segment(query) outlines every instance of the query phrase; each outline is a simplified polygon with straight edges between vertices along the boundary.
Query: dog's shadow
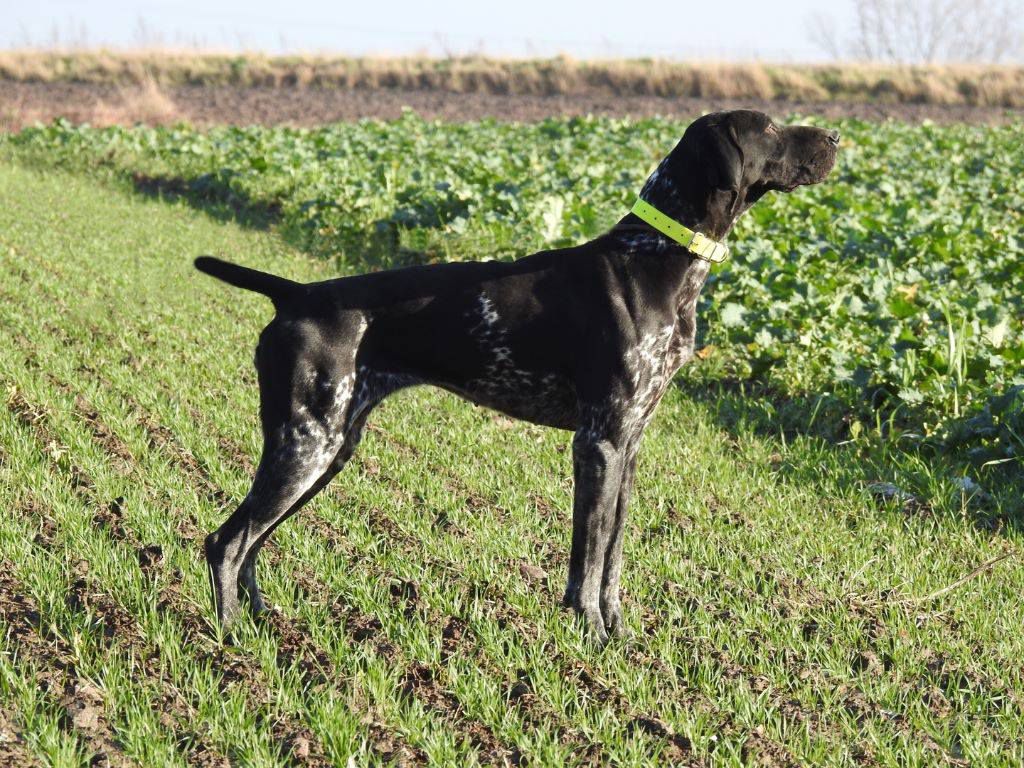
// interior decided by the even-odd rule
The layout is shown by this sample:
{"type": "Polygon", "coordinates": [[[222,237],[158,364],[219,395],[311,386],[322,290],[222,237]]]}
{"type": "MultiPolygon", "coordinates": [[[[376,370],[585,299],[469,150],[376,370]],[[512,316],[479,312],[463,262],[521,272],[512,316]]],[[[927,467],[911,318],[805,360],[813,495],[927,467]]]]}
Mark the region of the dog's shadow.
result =
{"type": "Polygon", "coordinates": [[[682,374],[675,382],[686,398],[702,404],[720,428],[735,438],[752,435],[776,441],[779,451],[772,456],[771,467],[792,482],[827,493],[824,483],[835,483],[844,491],[867,494],[881,508],[894,505],[906,514],[919,516],[944,515],[967,520],[979,529],[994,534],[1024,531],[1024,465],[1019,461],[998,464],[970,458],[965,452],[950,452],[937,445],[920,440],[913,429],[899,430],[855,425],[858,419],[850,405],[829,392],[789,397],[760,383],[727,380],[711,384],[692,381],[682,374]],[[828,480],[823,479],[822,462],[828,465],[828,480]]]}
{"type": "Polygon", "coordinates": [[[279,203],[254,201],[247,196],[238,193],[230,184],[234,172],[227,169],[222,169],[217,172],[190,178],[179,176],[156,176],[136,172],[131,175],[132,186],[136,192],[153,199],[172,201],[179,200],[219,221],[229,221],[246,228],[264,230],[281,221],[281,209],[279,203]]]}
{"type": "Polygon", "coordinates": [[[331,240],[316,238],[298,226],[286,226],[279,201],[255,199],[235,187],[231,180],[237,175],[232,169],[222,168],[217,171],[192,178],[177,176],[158,176],[136,173],[131,175],[131,183],[136,192],[150,198],[163,201],[180,201],[218,221],[234,223],[244,228],[265,231],[272,228],[290,245],[315,257],[335,258],[344,253],[345,263],[361,271],[372,271],[437,262],[442,254],[407,248],[401,244],[399,227],[391,220],[379,220],[367,231],[347,233],[331,240]]]}

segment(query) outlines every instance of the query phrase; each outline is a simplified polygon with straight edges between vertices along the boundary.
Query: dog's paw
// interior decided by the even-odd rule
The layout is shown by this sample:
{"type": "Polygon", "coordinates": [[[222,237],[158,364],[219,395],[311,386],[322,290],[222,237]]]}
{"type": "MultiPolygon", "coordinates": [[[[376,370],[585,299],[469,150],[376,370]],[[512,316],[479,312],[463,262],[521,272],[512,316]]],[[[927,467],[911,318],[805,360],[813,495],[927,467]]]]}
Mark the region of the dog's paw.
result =
{"type": "Polygon", "coordinates": [[[567,586],[562,598],[561,604],[564,608],[568,608],[576,610],[579,612],[579,587],[570,582],[567,586]]]}
{"type": "Polygon", "coordinates": [[[584,629],[589,639],[599,648],[603,648],[609,641],[609,636],[600,612],[596,606],[592,608],[580,607],[576,609],[577,615],[584,625],[584,629]]]}
{"type": "Polygon", "coordinates": [[[626,624],[620,604],[616,602],[614,605],[607,605],[602,607],[602,614],[605,627],[608,633],[609,637],[616,639],[628,639],[631,633],[626,624]]]}
{"type": "Polygon", "coordinates": [[[581,597],[579,588],[570,584],[566,591],[562,601],[563,606],[574,611],[575,615],[582,625],[588,637],[599,647],[604,647],[610,639],[597,599],[590,603],[584,602],[581,597]]]}
{"type": "Polygon", "coordinates": [[[273,610],[271,606],[268,606],[258,592],[254,595],[248,592],[244,592],[243,597],[248,602],[249,610],[254,617],[258,617],[273,610]]]}

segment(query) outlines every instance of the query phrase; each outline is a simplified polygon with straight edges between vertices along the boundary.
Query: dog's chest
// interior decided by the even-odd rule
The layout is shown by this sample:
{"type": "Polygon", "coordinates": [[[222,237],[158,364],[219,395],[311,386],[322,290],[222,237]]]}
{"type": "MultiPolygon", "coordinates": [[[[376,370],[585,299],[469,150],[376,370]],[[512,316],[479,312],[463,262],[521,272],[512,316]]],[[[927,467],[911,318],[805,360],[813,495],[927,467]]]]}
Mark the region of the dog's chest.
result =
{"type": "Polygon", "coordinates": [[[636,345],[626,353],[626,368],[630,383],[624,416],[627,426],[645,426],[684,358],[687,345],[685,339],[679,334],[677,325],[673,323],[656,329],[642,335],[636,345]]]}

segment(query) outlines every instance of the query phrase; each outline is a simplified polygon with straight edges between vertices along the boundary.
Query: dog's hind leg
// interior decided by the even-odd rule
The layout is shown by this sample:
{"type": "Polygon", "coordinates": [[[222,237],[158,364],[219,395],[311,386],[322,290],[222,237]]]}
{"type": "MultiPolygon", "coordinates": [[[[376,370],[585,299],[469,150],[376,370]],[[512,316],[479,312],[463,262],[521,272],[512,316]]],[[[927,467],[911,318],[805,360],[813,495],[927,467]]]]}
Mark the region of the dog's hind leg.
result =
{"type": "Polygon", "coordinates": [[[256,563],[258,555],[263,545],[271,536],[278,526],[297,512],[329,483],[332,478],[340,471],[344,462],[339,465],[332,464],[330,468],[282,515],[266,530],[260,538],[249,547],[239,572],[238,581],[239,591],[245,595],[253,614],[260,614],[267,609],[258,586],[256,575],[256,563]]]}
{"type": "MultiPolygon", "coordinates": [[[[228,625],[239,609],[238,598],[240,593],[246,596],[253,611],[257,613],[265,609],[256,578],[256,561],[261,547],[279,525],[297,512],[338,474],[357,449],[368,415],[389,393],[416,382],[406,378],[380,374],[361,368],[351,374],[329,377],[330,387],[319,386],[320,402],[329,404],[328,408],[307,405],[292,411],[287,424],[277,427],[264,423],[264,432],[268,438],[252,489],[246,499],[226,523],[207,539],[207,554],[218,617],[224,625],[228,625]],[[286,439],[271,440],[278,435],[284,435],[286,439]]],[[[263,411],[265,422],[274,418],[265,401],[263,411]]]]}
{"type": "Polygon", "coordinates": [[[365,323],[355,317],[348,328],[337,328],[338,335],[347,342],[339,349],[330,349],[320,328],[308,321],[276,320],[264,330],[255,356],[261,395],[260,411],[264,438],[263,452],[250,490],[243,502],[219,529],[206,538],[206,554],[218,619],[227,627],[239,610],[239,592],[247,592],[254,610],[264,607],[255,581],[255,558],[261,544],[281,521],[297,511],[331,479],[338,469],[333,469],[345,440],[347,420],[357,378],[353,362],[365,323]]]}
{"type": "MultiPolygon", "coordinates": [[[[255,557],[259,546],[282,519],[296,511],[327,483],[323,481],[337,452],[330,437],[320,425],[314,426],[306,421],[291,421],[282,426],[268,439],[250,491],[241,504],[222,526],[206,538],[205,547],[218,619],[225,628],[235,617],[239,607],[238,592],[243,585],[251,595],[259,595],[255,583],[255,557]],[[247,571],[244,586],[241,577],[243,568],[247,571]]],[[[252,602],[254,608],[262,608],[262,600],[258,598],[252,602]]]]}
{"type": "Polygon", "coordinates": [[[346,431],[342,446],[327,470],[286,512],[277,519],[249,549],[244,560],[238,577],[240,590],[244,593],[254,614],[258,614],[266,610],[258,585],[256,574],[256,562],[260,549],[278,526],[297,512],[318,493],[341,471],[352,456],[361,439],[366,420],[373,407],[378,404],[379,400],[371,405],[362,405],[359,409],[359,413],[346,431]]]}

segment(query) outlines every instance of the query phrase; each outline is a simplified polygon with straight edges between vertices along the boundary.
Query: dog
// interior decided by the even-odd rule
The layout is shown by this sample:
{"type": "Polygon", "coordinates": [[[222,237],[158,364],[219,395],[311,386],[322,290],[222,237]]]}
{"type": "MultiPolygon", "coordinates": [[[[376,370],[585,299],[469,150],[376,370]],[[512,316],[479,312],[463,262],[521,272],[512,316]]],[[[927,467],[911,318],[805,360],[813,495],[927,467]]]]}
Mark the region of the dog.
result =
{"type": "Polygon", "coordinates": [[[839,131],[806,126],[780,126],[764,113],[739,110],[706,115],[694,121],[642,187],[637,205],[606,234],[576,247],[539,252],[512,262],[491,261],[418,266],[305,284],[204,256],[194,262],[203,273],[271,298],[277,314],[261,333],[255,356],[264,447],[249,493],[227,520],[205,540],[217,618],[227,628],[246,599],[255,614],[265,609],[256,580],[257,553],[273,531],[327,485],[353,455],[370,412],[390,394],[412,385],[431,384],[517,419],[573,432],[574,502],[568,581],[564,598],[599,644],[626,633],[620,599],[623,535],[641,436],[676,371],[694,355],[696,304],[712,263],[727,252],[723,241],[739,216],[767,193],[823,182],[836,162],[839,131]]]}

